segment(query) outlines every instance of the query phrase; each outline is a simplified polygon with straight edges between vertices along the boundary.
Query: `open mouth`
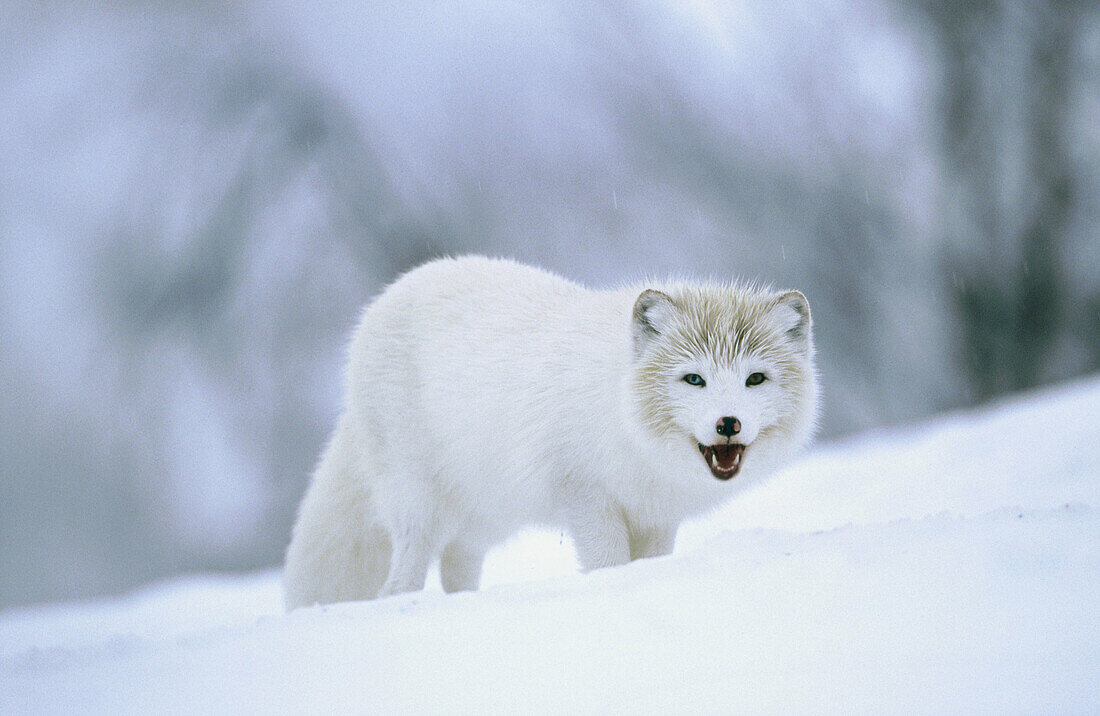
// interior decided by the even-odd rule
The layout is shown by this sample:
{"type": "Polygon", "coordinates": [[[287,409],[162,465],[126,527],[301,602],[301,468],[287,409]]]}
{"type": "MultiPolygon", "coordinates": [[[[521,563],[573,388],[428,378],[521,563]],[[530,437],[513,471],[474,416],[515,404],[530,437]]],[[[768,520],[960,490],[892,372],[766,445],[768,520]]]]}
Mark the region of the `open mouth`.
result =
{"type": "Polygon", "coordinates": [[[698,447],[713,475],[720,480],[729,480],[737,474],[740,468],[745,450],[745,445],[738,443],[729,443],[706,446],[700,443],[698,447]]]}

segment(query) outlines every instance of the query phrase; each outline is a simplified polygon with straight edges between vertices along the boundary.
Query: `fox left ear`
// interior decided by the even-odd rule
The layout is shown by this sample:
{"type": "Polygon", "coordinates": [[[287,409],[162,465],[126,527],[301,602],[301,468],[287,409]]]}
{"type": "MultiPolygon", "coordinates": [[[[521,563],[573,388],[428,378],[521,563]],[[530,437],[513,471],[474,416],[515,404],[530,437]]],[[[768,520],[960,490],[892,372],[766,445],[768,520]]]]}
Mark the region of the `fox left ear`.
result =
{"type": "Polygon", "coordinates": [[[675,304],[669,296],[657,290],[648,289],[641,293],[634,304],[633,312],[633,337],[635,352],[639,356],[649,341],[662,333],[675,312],[676,308],[675,304]]]}
{"type": "Polygon", "coordinates": [[[804,347],[808,346],[811,328],[811,319],[809,305],[805,296],[800,291],[789,291],[779,296],[776,300],[773,312],[776,320],[784,329],[788,337],[794,342],[804,347]]]}

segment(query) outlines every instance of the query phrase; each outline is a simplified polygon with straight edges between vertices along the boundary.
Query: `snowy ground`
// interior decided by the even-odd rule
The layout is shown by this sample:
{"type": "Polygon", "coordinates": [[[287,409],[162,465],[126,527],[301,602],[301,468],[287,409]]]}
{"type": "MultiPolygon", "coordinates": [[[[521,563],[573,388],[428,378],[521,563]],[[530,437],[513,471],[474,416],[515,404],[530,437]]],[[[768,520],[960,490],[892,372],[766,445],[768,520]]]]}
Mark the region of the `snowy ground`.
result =
{"type": "Polygon", "coordinates": [[[826,446],[705,520],[684,526],[675,555],[585,575],[575,575],[569,540],[550,533],[530,533],[491,555],[482,592],[447,597],[435,587],[417,595],[282,613],[277,574],[180,580],[108,602],[30,608],[0,614],[0,713],[239,712],[819,712],[1100,712],[1100,377],[973,412],[826,446]]]}

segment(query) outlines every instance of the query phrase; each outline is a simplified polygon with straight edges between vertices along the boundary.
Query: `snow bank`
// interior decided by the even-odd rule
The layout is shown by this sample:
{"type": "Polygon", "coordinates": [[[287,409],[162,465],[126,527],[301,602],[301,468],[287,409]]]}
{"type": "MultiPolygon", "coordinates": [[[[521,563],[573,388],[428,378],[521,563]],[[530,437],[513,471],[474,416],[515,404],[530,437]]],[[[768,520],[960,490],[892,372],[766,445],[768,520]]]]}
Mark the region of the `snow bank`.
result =
{"type": "Polygon", "coordinates": [[[492,554],[481,593],[446,596],[436,589],[375,602],[345,604],[281,614],[276,573],[236,579],[187,580],[147,590],[118,601],[14,611],[0,616],[0,712],[181,712],[782,711],[1008,711],[1085,712],[1100,709],[1100,624],[1095,597],[1100,578],[1100,378],[986,409],[827,446],[715,514],[685,527],[675,555],[585,575],[574,575],[570,544],[556,533],[530,533],[492,554]]]}

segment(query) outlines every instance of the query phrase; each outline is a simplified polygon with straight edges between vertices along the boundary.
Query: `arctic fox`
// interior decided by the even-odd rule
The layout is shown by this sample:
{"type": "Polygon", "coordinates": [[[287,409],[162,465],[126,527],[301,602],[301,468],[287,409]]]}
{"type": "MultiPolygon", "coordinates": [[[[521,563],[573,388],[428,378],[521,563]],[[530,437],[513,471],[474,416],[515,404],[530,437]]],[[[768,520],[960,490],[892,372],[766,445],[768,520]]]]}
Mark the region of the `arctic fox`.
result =
{"type": "Polygon", "coordinates": [[[422,589],[431,561],[439,557],[442,586],[448,592],[477,589],[485,552],[527,524],[564,526],[571,532],[582,567],[588,570],[670,553],[679,523],[734,495],[748,480],[758,480],[807,443],[813,432],[818,405],[809,306],[801,292],[772,292],[751,286],[669,282],[609,290],[590,290],[552,274],[508,260],[470,257],[432,261],[402,276],[366,307],[350,344],[345,407],[301,505],[285,564],[286,607],[371,598],[422,589]]]}

